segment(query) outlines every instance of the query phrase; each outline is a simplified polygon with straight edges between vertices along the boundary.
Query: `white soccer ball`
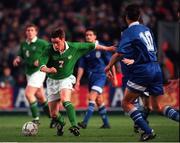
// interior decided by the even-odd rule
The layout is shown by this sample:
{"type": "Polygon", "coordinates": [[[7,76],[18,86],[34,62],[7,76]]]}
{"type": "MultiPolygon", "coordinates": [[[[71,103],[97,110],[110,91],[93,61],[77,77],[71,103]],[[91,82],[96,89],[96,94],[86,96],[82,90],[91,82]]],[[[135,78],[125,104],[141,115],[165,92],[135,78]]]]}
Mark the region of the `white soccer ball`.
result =
{"type": "Polygon", "coordinates": [[[36,124],[32,122],[27,122],[23,125],[22,130],[22,135],[27,136],[33,136],[37,135],[38,131],[38,127],[37,124],[36,124]]]}

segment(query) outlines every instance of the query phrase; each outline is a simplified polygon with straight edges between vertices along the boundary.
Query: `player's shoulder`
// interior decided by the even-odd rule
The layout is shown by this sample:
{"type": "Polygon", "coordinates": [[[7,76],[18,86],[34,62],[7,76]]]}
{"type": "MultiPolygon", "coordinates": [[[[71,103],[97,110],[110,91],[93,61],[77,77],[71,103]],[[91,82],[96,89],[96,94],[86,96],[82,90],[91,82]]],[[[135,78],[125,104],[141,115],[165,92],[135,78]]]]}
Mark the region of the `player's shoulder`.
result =
{"type": "Polygon", "coordinates": [[[37,40],[38,43],[47,44],[49,44],[49,42],[43,39],[39,38],[37,40]]]}

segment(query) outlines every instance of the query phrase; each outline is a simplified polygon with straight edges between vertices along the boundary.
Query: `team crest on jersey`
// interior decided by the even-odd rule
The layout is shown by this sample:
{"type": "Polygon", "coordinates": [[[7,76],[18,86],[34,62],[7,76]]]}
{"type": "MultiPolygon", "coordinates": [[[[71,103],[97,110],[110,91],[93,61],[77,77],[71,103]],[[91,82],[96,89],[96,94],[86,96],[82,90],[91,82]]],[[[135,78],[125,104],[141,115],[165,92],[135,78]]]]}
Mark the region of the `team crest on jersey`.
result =
{"type": "Polygon", "coordinates": [[[71,59],[72,57],[72,55],[68,56],[68,59],[71,59]]]}
{"type": "Polygon", "coordinates": [[[101,52],[100,51],[96,51],[96,58],[100,58],[101,56],[101,52]]]}
{"type": "Polygon", "coordinates": [[[36,47],[34,46],[31,48],[34,50],[36,50],[36,47]]]}

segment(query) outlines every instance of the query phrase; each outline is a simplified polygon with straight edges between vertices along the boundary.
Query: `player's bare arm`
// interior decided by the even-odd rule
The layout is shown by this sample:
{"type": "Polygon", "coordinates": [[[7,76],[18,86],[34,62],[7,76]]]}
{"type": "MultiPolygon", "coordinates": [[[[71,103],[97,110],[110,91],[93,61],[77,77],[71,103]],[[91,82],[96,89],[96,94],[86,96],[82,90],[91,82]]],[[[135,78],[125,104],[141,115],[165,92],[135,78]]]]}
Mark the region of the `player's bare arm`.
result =
{"type": "Polygon", "coordinates": [[[112,52],[116,50],[116,47],[114,46],[105,46],[97,44],[95,48],[97,50],[111,51],[112,52]]]}
{"type": "Polygon", "coordinates": [[[112,67],[117,61],[121,59],[123,54],[117,53],[113,54],[113,56],[111,58],[111,59],[109,63],[105,68],[105,72],[108,73],[110,72],[112,67]]]}
{"type": "Polygon", "coordinates": [[[84,68],[80,67],[79,66],[78,71],[75,87],[74,85],[75,90],[77,90],[78,92],[80,85],[80,81],[84,73],[84,68]]]}
{"type": "Polygon", "coordinates": [[[40,71],[47,73],[57,73],[57,69],[53,67],[48,68],[48,67],[44,65],[44,67],[43,65],[40,69],[40,71]]]}

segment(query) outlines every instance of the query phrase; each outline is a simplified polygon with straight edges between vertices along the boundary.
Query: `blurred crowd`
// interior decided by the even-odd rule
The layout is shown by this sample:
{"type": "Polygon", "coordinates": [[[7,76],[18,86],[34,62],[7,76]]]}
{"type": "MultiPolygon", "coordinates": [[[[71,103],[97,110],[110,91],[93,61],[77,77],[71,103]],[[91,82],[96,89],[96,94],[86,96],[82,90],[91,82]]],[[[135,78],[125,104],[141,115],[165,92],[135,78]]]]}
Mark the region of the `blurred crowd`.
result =
{"type": "MultiPolygon", "coordinates": [[[[12,61],[17,54],[17,52],[20,46],[20,42],[25,39],[24,34],[24,28],[26,24],[31,23],[36,24],[39,28],[39,37],[49,40],[48,35],[52,29],[60,26],[64,28],[67,34],[67,39],[70,41],[83,41],[84,34],[86,27],[94,27],[97,31],[99,40],[100,40],[107,44],[116,44],[120,37],[122,31],[126,26],[123,17],[123,13],[127,5],[132,2],[135,2],[141,5],[142,11],[142,17],[143,23],[151,28],[157,39],[157,27],[158,21],[178,22],[179,0],[12,0],[14,1],[1,0],[0,5],[0,63],[0,84],[8,82],[11,86],[18,85],[22,86],[25,85],[25,77],[23,73],[23,67],[19,68],[14,68],[12,65],[12,61]]],[[[175,78],[173,75],[169,78],[175,78]]],[[[175,65],[174,61],[170,61],[175,65]]]]}

